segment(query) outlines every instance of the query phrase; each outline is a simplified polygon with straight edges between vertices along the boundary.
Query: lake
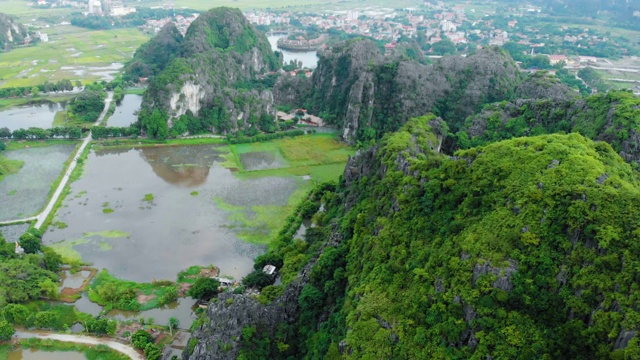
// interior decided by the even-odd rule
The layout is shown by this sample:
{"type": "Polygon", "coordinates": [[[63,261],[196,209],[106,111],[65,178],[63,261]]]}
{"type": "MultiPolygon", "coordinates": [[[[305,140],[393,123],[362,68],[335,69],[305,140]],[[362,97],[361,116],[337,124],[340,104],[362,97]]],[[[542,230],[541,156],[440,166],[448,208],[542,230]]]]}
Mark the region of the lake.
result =
{"type": "Polygon", "coordinates": [[[138,111],[140,107],[142,100],[142,95],[132,94],[126,94],[121,102],[116,106],[114,114],[110,116],[107,122],[107,126],[114,127],[126,127],[132,124],[137,121],[137,117],[134,113],[138,111]]]}
{"type": "Polygon", "coordinates": [[[228,150],[211,145],[165,146],[92,151],[84,166],[83,176],[71,185],[71,192],[65,199],[54,220],[65,224],[59,228],[51,227],[44,237],[44,242],[64,254],[75,254],[99,269],[105,268],[116,277],[141,282],[164,279],[175,280],[178,272],[192,265],[214,265],[219,267],[223,276],[239,279],[251,271],[254,258],[266,250],[266,246],[249,243],[238,239],[238,231],[245,231],[237,222],[240,209],[249,209],[245,215],[249,218],[258,216],[250,212],[259,207],[279,207],[287,205],[290,197],[299,187],[300,178],[268,176],[239,179],[233,172],[221,165],[228,150]]]}
{"type": "Polygon", "coordinates": [[[303,67],[314,68],[317,66],[318,58],[316,51],[294,51],[277,48],[277,40],[285,36],[279,35],[273,35],[267,37],[271,46],[274,51],[280,51],[283,55],[284,65],[288,64],[290,60],[294,60],[295,59],[302,62],[303,67]]]}
{"type": "Polygon", "coordinates": [[[30,127],[36,127],[46,129],[52,127],[56,112],[64,109],[66,105],[65,103],[48,103],[43,104],[29,105],[12,107],[8,109],[0,111],[0,128],[5,127],[12,131],[22,128],[26,129],[30,127]]]}

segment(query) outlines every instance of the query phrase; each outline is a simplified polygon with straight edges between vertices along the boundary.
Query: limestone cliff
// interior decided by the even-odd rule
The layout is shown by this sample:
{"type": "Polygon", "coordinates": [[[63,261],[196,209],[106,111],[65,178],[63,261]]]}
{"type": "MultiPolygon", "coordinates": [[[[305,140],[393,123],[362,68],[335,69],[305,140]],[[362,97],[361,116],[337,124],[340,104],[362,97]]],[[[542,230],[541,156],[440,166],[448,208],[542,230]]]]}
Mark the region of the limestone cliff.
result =
{"type": "Polygon", "coordinates": [[[385,58],[375,44],[367,39],[337,44],[320,54],[318,65],[307,85],[298,80],[282,78],[274,90],[277,103],[306,106],[340,128],[344,139],[350,141],[366,141],[379,138],[385,133],[397,130],[410,117],[423,115],[432,111],[443,118],[451,128],[457,130],[467,116],[478,110],[482,104],[508,98],[520,80],[520,74],[514,62],[505,52],[496,48],[483,49],[467,57],[453,56],[439,59],[432,64],[426,65],[402,55],[385,58]]]}
{"type": "MultiPolygon", "coordinates": [[[[196,129],[226,133],[253,126],[273,124],[275,119],[275,109],[271,92],[259,86],[259,76],[279,68],[279,60],[271,49],[265,35],[257,32],[238,9],[216,8],[202,14],[192,23],[183,39],[176,38],[173,28],[163,29],[163,39],[176,40],[169,42],[175,46],[172,56],[162,55],[167,61],[155,66],[161,70],[149,80],[149,86],[143,101],[142,112],[149,113],[156,109],[160,110],[170,119],[172,126],[183,114],[198,121],[184,120],[185,125],[197,123],[196,129]]],[[[185,130],[193,132],[193,127],[185,130]]],[[[150,45],[146,48],[156,48],[150,45]]]]}
{"type": "Polygon", "coordinates": [[[24,25],[20,24],[16,22],[10,17],[6,14],[0,13],[0,51],[5,51],[10,49],[18,45],[24,44],[25,39],[29,36],[28,32],[24,25]]]}

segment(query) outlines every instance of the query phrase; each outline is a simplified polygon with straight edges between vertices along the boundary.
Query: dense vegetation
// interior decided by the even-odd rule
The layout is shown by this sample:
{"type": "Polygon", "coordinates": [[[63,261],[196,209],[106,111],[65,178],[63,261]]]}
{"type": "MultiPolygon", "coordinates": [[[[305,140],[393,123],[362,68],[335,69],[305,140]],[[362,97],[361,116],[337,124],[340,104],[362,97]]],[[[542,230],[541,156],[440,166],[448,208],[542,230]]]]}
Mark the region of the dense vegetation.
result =
{"type": "Polygon", "coordinates": [[[520,136],[531,136],[550,133],[565,132],[577,132],[591,139],[607,141],[626,161],[640,161],[640,155],[637,148],[638,136],[637,130],[640,125],[640,99],[628,91],[613,91],[605,94],[597,94],[584,98],[519,100],[514,103],[506,102],[489,105],[479,114],[468,118],[464,129],[456,134],[458,146],[467,148],[520,136]]]}
{"type": "Polygon", "coordinates": [[[550,358],[635,358],[640,352],[635,335],[640,326],[636,307],[639,247],[637,238],[640,195],[638,174],[605,142],[593,142],[578,134],[537,136],[507,140],[460,152],[451,158],[435,153],[429,123],[433,118],[426,117],[410,121],[401,131],[385,136],[379,145],[350,161],[344,178],[333,191],[330,186],[320,195],[326,209],[315,216],[318,226],[302,241],[282,240],[264,258],[282,263],[283,281],[300,290],[297,298],[298,316],[271,329],[259,323],[244,328],[241,358],[422,358],[550,358]],[[304,284],[283,280],[309,262],[312,267],[297,278],[308,279],[304,284]]]}
{"type": "Polygon", "coordinates": [[[85,122],[95,122],[104,108],[104,99],[107,97],[101,84],[96,83],[94,84],[85,86],[84,90],[80,93],[69,103],[68,107],[67,116],[72,120],[79,120],[85,122]]]}

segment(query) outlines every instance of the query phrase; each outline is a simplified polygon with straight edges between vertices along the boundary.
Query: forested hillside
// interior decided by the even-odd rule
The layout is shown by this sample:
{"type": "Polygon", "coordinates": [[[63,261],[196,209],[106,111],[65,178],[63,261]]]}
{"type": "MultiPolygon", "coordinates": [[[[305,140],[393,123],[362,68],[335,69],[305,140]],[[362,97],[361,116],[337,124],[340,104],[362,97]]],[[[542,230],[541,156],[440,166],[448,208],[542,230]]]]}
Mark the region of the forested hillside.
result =
{"type": "Polygon", "coordinates": [[[185,133],[215,132],[224,134],[244,129],[273,131],[275,126],[275,110],[272,93],[260,85],[264,75],[279,68],[280,60],[271,49],[265,35],[255,30],[238,9],[215,8],[199,16],[191,25],[183,39],[174,26],[168,25],[155,37],[137,51],[133,60],[127,65],[124,78],[137,81],[140,77],[150,76],[148,89],[145,93],[139,120],[140,131],[152,137],[165,138],[170,134],[177,135],[185,133]]]}
{"type": "Polygon", "coordinates": [[[577,132],[590,139],[608,142],[625,161],[640,163],[640,150],[637,146],[640,142],[640,99],[627,91],[613,91],[605,94],[597,94],[584,98],[580,97],[568,98],[560,97],[554,98],[518,99],[514,101],[494,104],[485,107],[481,113],[468,118],[462,130],[456,134],[457,145],[462,148],[468,148],[510,138],[562,132],[577,132]]]}
{"type": "Polygon", "coordinates": [[[226,294],[208,309],[210,320],[194,334],[199,342],[192,352],[186,351],[184,359],[225,358],[315,358],[381,359],[398,358],[442,359],[485,358],[504,359],[523,358],[633,358],[640,355],[636,333],[640,326],[636,303],[640,270],[640,195],[638,174],[606,142],[594,142],[578,134],[557,134],[507,140],[457,153],[453,158],[436,153],[438,135],[430,131],[437,122],[432,116],[411,120],[398,132],[386,135],[378,145],[350,160],[338,187],[324,186],[309,198],[325,205],[314,218],[318,226],[307,233],[306,241],[287,239],[285,228],[271,252],[257,259],[256,268],[268,262],[281,266],[284,285],[265,287],[259,299],[269,306],[239,295],[226,294]],[[232,342],[228,323],[242,329],[240,345],[232,342]],[[226,345],[226,354],[215,352],[226,345]]]}

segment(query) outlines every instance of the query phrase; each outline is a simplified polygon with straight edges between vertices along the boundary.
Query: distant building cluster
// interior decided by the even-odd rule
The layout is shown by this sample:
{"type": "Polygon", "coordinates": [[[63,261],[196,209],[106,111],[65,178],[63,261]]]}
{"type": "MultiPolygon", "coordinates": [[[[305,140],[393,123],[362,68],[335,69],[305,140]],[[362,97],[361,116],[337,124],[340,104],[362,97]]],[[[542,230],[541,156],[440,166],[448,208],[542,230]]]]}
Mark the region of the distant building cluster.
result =
{"type": "Polygon", "coordinates": [[[147,20],[145,24],[141,27],[143,31],[154,34],[157,34],[162,28],[162,27],[168,23],[173,22],[177,28],[183,36],[185,35],[187,30],[191,24],[199,15],[195,13],[191,15],[186,17],[181,15],[177,15],[174,17],[167,17],[162,19],[156,20],[147,20]]]}
{"type": "Polygon", "coordinates": [[[99,0],[88,0],[87,7],[88,5],[88,14],[99,15],[119,16],[123,16],[137,11],[132,7],[127,7],[119,0],[103,0],[103,3],[99,0]]]}

